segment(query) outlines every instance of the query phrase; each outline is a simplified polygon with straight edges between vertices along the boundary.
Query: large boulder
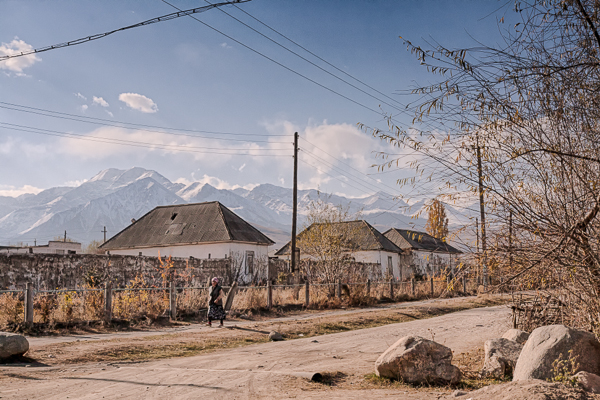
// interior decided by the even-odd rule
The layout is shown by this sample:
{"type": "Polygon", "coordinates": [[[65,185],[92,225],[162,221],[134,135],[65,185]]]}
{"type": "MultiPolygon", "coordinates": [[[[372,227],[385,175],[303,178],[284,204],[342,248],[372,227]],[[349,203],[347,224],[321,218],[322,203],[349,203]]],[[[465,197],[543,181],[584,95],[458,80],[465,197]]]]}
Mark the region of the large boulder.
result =
{"type": "Polygon", "coordinates": [[[575,330],[562,325],[551,325],[541,327],[534,330],[525,344],[517,362],[513,376],[513,381],[536,379],[547,380],[554,376],[553,365],[554,361],[559,359],[566,360],[573,357],[578,367],[575,371],[567,371],[574,373],[584,371],[600,375],[600,343],[593,333],[575,330]]]}
{"type": "Polygon", "coordinates": [[[580,371],[572,378],[576,379],[580,387],[589,392],[597,394],[600,394],[600,376],[584,371],[580,371]]]}
{"type": "Polygon", "coordinates": [[[0,332],[0,360],[8,358],[14,356],[19,356],[25,354],[29,349],[29,342],[24,336],[17,334],[12,333],[0,332]]]}
{"type": "Polygon", "coordinates": [[[463,392],[447,396],[446,399],[463,400],[568,400],[588,400],[597,399],[598,397],[579,388],[568,386],[558,383],[552,383],[539,380],[532,380],[528,381],[507,382],[502,384],[496,384],[484,387],[478,390],[466,393],[463,392]]]}
{"type": "Polygon", "coordinates": [[[501,337],[503,338],[514,341],[523,345],[525,344],[529,337],[529,333],[526,332],[518,329],[510,329],[501,337]]]}
{"type": "Polygon", "coordinates": [[[481,372],[482,376],[500,379],[507,375],[512,375],[516,364],[522,349],[523,349],[523,345],[511,340],[501,338],[486,341],[484,345],[485,359],[483,368],[481,372]]]}
{"type": "Polygon", "coordinates": [[[377,376],[400,380],[409,383],[439,383],[443,384],[460,382],[461,374],[459,369],[451,364],[452,358],[452,352],[450,348],[418,336],[407,336],[400,339],[379,357],[375,365],[377,376]]]}

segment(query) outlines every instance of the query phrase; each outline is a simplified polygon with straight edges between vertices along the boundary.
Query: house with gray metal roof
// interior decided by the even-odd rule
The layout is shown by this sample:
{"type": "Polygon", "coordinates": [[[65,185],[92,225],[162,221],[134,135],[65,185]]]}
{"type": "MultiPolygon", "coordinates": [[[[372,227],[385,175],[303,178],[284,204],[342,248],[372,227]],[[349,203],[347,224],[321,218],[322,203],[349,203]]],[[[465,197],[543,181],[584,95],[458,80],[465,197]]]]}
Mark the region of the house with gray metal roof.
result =
{"type": "Polygon", "coordinates": [[[266,268],[268,261],[268,247],[274,244],[272,240],[219,202],[210,202],[156,207],[108,240],[98,248],[108,253],[119,255],[164,256],[205,259],[218,258],[228,258],[232,260],[232,267],[239,269],[239,276],[244,280],[266,277],[266,268]]]}
{"type": "Polygon", "coordinates": [[[459,263],[462,252],[444,241],[436,238],[427,233],[407,229],[393,228],[385,232],[383,235],[403,250],[403,255],[401,258],[402,269],[405,277],[412,274],[425,275],[436,275],[444,271],[453,271],[459,263]]]}
{"type": "MultiPolygon", "coordinates": [[[[372,264],[379,264],[381,267],[382,276],[401,278],[400,263],[400,259],[401,249],[366,221],[360,220],[343,222],[323,224],[313,224],[298,234],[297,239],[301,243],[303,237],[311,234],[311,232],[325,226],[329,228],[329,235],[333,232],[338,232],[340,237],[344,237],[347,258],[357,262],[372,264]]],[[[291,242],[289,242],[274,254],[278,256],[289,259],[291,251],[291,242]]],[[[302,251],[301,245],[298,245],[301,259],[310,259],[311,255],[302,251]]]]}

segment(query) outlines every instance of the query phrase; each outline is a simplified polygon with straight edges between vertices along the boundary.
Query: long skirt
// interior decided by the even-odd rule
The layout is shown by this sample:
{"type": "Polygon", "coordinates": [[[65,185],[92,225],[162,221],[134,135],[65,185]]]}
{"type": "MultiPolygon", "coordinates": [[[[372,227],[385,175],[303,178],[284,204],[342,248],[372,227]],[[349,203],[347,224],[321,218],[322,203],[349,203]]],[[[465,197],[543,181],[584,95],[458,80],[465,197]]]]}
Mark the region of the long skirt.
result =
{"type": "Polygon", "coordinates": [[[209,306],[208,315],[208,319],[211,320],[223,320],[226,318],[226,314],[224,309],[222,305],[214,304],[209,306]]]}

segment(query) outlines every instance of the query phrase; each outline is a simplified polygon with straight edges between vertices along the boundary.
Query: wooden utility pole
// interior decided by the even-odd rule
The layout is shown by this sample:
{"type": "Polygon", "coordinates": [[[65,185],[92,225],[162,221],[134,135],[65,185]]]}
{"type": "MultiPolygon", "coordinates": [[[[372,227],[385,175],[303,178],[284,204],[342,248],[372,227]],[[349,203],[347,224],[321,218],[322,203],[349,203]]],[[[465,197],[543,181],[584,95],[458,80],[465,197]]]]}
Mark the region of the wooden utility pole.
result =
{"type": "Polygon", "coordinates": [[[66,242],[67,236],[67,231],[65,230],[64,234],[64,238],[63,242],[66,242]]]}
{"type": "Polygon", "coordinates": [[[294,272],[296,271],[298,267],[296,264],[296,233],[297,211],[297,183],[298,161],[298,132],[295,132],[294,137],[294,160],[293,183],[293,207],[291,241],[291,271],[294,272]]]}
{"type": "Polygon", "coordinates": [[[103,232],[104,236],[104,240],[103,243],[107,242],[106,241],[106,234],[107,232],[106,227],[105,225],[103,231],[100,232],[103,232]]]}
{"type": "Polygon", "coordinates": [[[512,272],[513,262],[513,251],[512,246],[513,226],[513,214],[511,210],[509,213],[509,234],[508,241],[509,261],[509,267],[511,272],[512,272]]]}
{"type": "Polygon", "coordinates": [[[479,262],[479,251],[480,247],[479,234],[479,221],[477,217],[476,219],[476,251],[477,259],[476,257],[477,265],[477,276],[478,284],[480,283],[479,280],[481,276],[480,266],[481,266],[479,262]]]}
{"type": "Polygon", "coordinates": [[[476,140],[477,171],[478,173],[478,181],[479,203],[480,207],[481,229],[481,237],[482,259],[483,285],[487,287],[488,276],[486,254],[486,241],[485,218],[484,197],[483,178],[482,163],[481,148],[479,144],[479,136],[477,133],[476,140]]]}

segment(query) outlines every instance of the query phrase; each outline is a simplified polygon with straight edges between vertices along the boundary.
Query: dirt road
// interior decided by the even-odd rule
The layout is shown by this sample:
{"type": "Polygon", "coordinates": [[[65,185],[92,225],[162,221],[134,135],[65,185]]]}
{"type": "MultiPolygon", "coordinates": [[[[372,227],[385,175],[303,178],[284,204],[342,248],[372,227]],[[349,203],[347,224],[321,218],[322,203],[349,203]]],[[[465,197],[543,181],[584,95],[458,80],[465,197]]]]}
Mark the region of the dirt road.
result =
{"type": "Polygon", "coordinates": [[[411,390],[399,394],[398,389],[352,389],[353,385],[360,387],[365,375],[373,371],[374,363],[378,356],[399,338],[409,334],[419,335],[449,346],[456,355],[482,346],[485,340],[498,337],[509,327],[509,310],[506,305],[468,310],[433,318],[302,339],[253,345],[190,357],[169,359],[137,364],[98,364],[67,367],[44,378],[44,368],[35,368],[40,372],[34,380],[31,374],[21,374],[18,367],[1,367],[0,372],[10,373],[11,379],[3,380],[0,395],[1,399],[122,399],[194,399],[214,396],[224,399],[284,398],[320,399],[324,397],[349,399],[398,397],[410,399],[436,399],[449,390],[433,389],[427,392],[411,390]],[[342,389],[311,383],[289,376],[298,371],[315,372],[340,372],[348,377],[342,389]]]}

